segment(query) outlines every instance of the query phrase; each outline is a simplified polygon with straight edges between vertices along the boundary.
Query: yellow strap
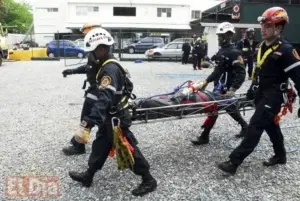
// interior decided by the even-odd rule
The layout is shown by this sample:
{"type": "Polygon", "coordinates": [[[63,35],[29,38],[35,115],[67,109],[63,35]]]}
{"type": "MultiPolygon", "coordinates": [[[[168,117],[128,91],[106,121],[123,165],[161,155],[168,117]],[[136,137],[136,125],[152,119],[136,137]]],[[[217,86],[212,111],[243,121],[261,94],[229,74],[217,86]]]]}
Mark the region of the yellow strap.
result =
{"type": "Polygon", "coordinates": [[[242,51],[248,51],[250,49],[248,48],[243,48],[242,51]]]}
{"type": "MultiPolygon", "coordinates": [[[[118,63],[120,67],[125,71],[123,72],[127,72],[127,69],[122,66],[119,62],[118,60],[114,59],[109,59],[105,61],[102,65],[102,67],[111,62],[113,62],[118,63]]],[[[101,72],[102,72],[102,68],[100,68],[96,76],[96,80],[98,80],[98,78],[101,72]]]]}
{"type": "Polygon", "coordinates": [[[261,44],[258,50],[257,59],[257,65],[255,65],[259,68],[261,68],[261,67],[265,60],[271,53],[277,49],[278,49],[280,44],[275,45],[270,48],[266,51],[262,57],[261,56],[261,50],[262,44],[261,44]]]}

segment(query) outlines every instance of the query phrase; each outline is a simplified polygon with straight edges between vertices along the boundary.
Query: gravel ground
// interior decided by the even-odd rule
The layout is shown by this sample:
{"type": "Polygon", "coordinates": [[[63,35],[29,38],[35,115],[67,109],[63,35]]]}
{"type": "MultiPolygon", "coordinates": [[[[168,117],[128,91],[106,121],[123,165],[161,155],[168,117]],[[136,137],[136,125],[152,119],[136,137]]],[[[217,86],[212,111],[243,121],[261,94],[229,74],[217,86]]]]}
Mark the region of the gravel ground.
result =
{"type": "MultiPolygon", "coordinates": [[[[264,135],[257,149],[251,156],[247,158],[234,177],[227,177],[215,167],[215,162],[226,160],[231,150],[240,142],[232,137],[239,132],[239,127],[226,115],[221,115],[215,127],[212,131],[210,144],[202,147],[193,147],[189,141],[201,132],[201,128],[204,118],[195,118],[131,126],[139,142],[139,146],[151,165],[151,171],[158,181],[158,190],[142,198],[137,199],[131,195],[130,191],[140,182],[140,178],[128,171],[118,172],[114,159],[108,159],[103,169],[96,174],[92,188],[86,189],[68,177],[68,170],[85,170],[91,147],[89,144],[86,155],[67,157],[61,153],[62,147],[66,145],[78,127],[80,112],[83,101],[82,83],[85,77],[81,75],[75,75],[63,78],[61,72],[65,68],[64,61],[36,61],[32,62],[15,62],[5,63],[0,69],[1,78],[0,83],[1,92],[0,103],[1,124],[0,147],[1,173],[0,200],[20,200],[7,198],[7,180],[12,176],[57,176],[60,180],[60,186],[61,196],[53,199],[42,199],[26,198],[21,200],[60,200],[64,201],[99,200],[151,200],[156,201],[160,200],[223,201],[246,201],[300,200],[300,173],[299,154],[298,150],[300,143],[298,135],[299,129],[292,126],[300,125],[294,114],[289,114],[282,123],[286,146],[289,152],[287,165],[270,168],[263,167],[261,162],[272,155],[272,148],[267,136],[264,135]]],[[[179,63],[148,63],[136,64],[132,62],[123,62],[129,70],[135,85],[135,93],[142,97],[160,92],[167,92],[188,79],[196,80],[205,78],[212,70],[193,71],[191,66],[184,66],[179,63]]],[[[247,80],[239,92],[244,92],[250,84],[247,80]]],[[[248,111],[245,117],[248,121],[253,111],[248,111]]]]}

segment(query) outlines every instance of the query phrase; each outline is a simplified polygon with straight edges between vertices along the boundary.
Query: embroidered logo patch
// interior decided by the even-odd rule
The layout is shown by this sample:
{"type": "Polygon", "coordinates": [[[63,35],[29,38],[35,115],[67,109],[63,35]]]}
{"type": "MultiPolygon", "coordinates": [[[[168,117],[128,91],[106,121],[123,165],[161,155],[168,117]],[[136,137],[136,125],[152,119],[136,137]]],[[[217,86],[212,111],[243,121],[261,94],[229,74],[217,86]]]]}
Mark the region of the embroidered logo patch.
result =
{"type": "Polygon", "coordinates": [[[107,76],[103,76],[103,78],[101,80],[101,85],[100,83],[101,87],[105,88],[109,85],[111,84],[111,77],[107,76]]]}

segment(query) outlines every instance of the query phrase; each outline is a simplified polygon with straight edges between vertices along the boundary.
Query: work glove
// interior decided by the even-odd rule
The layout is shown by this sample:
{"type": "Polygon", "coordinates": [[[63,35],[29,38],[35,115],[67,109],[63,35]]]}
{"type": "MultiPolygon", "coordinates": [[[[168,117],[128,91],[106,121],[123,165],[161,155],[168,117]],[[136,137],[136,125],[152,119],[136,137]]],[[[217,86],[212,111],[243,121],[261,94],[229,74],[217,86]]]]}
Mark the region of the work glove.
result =
{"type": "Polygon", "coordinates": [[[173,101],[177,104],[180,104],[184,98],[188,96],[192,91],[193,90],[188,87],[185,88],[181,91],[177,92],[171,99],[173,101]]]}
{"type": "Polygon", "coordinates": [[[226,92],[226,96],[227,96],[231,97],[235,95],[235,91],[233,90],[229,90],[226,92]]]}
{"type": "Polygon", "coordinates": [[[188,87],[184,88],[181,92],[180,95],[184,97],[190,94],[191,92],[192,94],[192,89],[188,87]]]}
{"type": "Polygon", "coordinates": [[[68,75],[69,75],[73,74],[73,70],[71,69],[67,69],[62,72],[64,78],[65,77],[68,75]]]}
{"type": "Polygon", "coordinates": [[[251,85],[250,86],[250,87],[247,92],[246,96],[247,100],[254,100],[257,92],[258,90],[258,86],[255,80],[253,80],[251,85]]]}
{"type": "Polygon", "coordinates": [[[196,88],[200,91],[205,90],[208,84],[208,82],[204,81],[200,82],[197,87],[196,85],[195,88],[196,88]]]}
{"type": "Polygon", "coordinates": [[[75,136],[75,139],[78,143],[83,144],[87,144],[89,141],[91,137],[91,129],[86,127],[86,123],[83,121],[80,125],[80,126],[75,136]]]}

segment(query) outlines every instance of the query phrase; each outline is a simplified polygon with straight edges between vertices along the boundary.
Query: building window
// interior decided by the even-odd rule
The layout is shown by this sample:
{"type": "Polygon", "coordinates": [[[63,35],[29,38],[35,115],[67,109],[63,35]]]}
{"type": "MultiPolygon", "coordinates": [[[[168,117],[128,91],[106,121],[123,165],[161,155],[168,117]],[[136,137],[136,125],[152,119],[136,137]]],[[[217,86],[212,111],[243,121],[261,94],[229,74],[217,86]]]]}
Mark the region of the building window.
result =
{"type": "Polygon", "coordinates": [[[136,7],[113,7],[113,16],[136,16],[136,7]]]}
{"type": "Polygon", "coordinates": [[[171,17],[172,9],[170,8],[157,8],[157,17],[166,17],[170,18],[171,17]]]}
{"type": "Polygon", "coordinates": [[[58,8],[46,8],[47,12],[58,12],[58,8]]]}
{"type": "Polygon", "coordinates": [[[99,7],[97,6],[76,6],[76,15],[79,16],[87,16],[89,12],[90,13],[95,12],[99,12],[99,7]]]}
{"type": "Polygon", "coordinates": [[[58,12],[58,8],[35,8],[38,10],[45,12],[58,12]]]}
{"type": "Polygon", "coordinates": [[[194,19],[200,19],[201,11],[199,10],[193,10],[191,14],[191,18],[194,19]]]}

